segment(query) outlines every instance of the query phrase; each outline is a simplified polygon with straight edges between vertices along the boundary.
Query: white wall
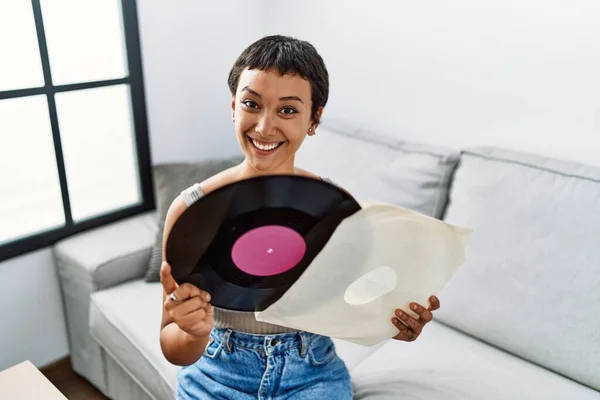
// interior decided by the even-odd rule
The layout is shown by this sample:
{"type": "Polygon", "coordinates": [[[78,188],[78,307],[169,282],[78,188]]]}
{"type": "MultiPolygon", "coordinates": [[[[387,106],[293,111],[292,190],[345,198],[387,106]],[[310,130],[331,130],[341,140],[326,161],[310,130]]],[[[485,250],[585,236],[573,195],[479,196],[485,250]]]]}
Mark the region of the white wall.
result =
{"type": "Polygon", "coordinates": [[[466,146],[485,144],[496,145],[600,165],[600,14],[600,2],[593,0],[562,1],[558,0],[480,0],[428,1],[384,0],[352,1],[306,0],[297,8],[287,3],[267,0],[267,33],[289,34],[311,41],[323,55],[331,76],[331,97],[324,115],[324,122],[341,121],[346,124],[378,130],[404,138],[459,148],[466,146]]]}
{"type": "Polygon", "coordinates": [[[144,0],[138,2],[148,113],[153,162],[193,161],[208,157],[226,156],[239,153],[238,147],[230,115],[230,95],[227,83],[228,73],[236,58],[247,45],[261,37],[264,30],[265,18],[264,2],[224,1],[214,1],[208,2],[187,0],[171,2],[162,0],[144,0]]]}
{"type": "MultiPolygon", "coordinates": [[[[153,162],[196,160],[211,156],[224,156],[238,152],[229,113],[229,95],[225,79],[232,63],[243,47],[264,34],[279,33],[295,35],[313,42],[324,57],[331,74],[331,97],[324,119],[384,131],[401,137],[455,147],[482,144],[495,144],[600,164],[600,59],[600,3],[593,0],[565,1],[544,0],[496,1],[465,0],[416,2],[400,1],[304,1],[301,6],[272,1],[247,3],[240,1],[212,2],[143,0],[138,5],[153,162]]],[[[0,291],[4,300],[0,304],[0,370],[27,357],[39,367],[64,356],[68,350],[60,297],[50,252],[46,250],[0,263],[0,291]]]]}
{"type": "MultiPolygon", "coordinates": [[[[169,2],[158,0],[138,0],[138,10],[150,135],[153,162],[198,160],[203,158],[225,156],[239,152],[229,112],[229,94],[227,84],[227,74],[236,57],[249,44],[263,35],[265,10],[263,2],[223,1],[203,2],[188,0],[169,2]]],[[[3,299],[0,303],[0,370],[29,358],[36,366],[44,366],[68,354],[68,344],[64,317],[54,264],[49,249],[0,263],[0,291],[3,299]]]]}
{"type": "Polygon", "coordinates": [[[6,261],[0,264],[0,292],[2,296],[0,303],[0,370],[4,369],[27,359],[36,365],[44,365],[68,354],[67,336],[63,311],[57,277],[50,250],[44,249],[6,261]]]}

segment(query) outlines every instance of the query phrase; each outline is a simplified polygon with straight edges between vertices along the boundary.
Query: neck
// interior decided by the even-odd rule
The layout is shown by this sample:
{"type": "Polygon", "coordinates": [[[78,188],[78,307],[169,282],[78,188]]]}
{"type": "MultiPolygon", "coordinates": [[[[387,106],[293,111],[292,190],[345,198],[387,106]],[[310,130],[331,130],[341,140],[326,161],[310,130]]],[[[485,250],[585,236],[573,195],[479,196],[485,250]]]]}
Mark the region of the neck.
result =
{"type": "Polygon", "coordinates": [[[259,176],[276,175],[295,175],[299,173],[295,167],[293,158],[287,162],[273,169],[263,170],[258,170],[251,165],[246,158],[239,166],[238,169],[238,178],[245,179],[259,176]]]}

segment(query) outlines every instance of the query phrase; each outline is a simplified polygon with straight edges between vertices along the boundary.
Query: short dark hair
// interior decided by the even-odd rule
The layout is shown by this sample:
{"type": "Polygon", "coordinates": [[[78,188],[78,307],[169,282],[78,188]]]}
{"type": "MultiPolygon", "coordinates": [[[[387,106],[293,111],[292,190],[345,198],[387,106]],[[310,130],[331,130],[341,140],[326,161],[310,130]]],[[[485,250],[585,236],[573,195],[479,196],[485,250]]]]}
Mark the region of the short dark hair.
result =
{"type": "Polygon", "coordinates": [[[311,43],[290,37],[279,35],[271,35],[260,39],[253,43],[244,50],[235,62],[229,74],[228,83],[232,95],[235,95],[240,75],[244,69],[258,69],[264,71],[271,69],[277,69],[281,75],[289,73],[298,75],[309,82],[311,87],[312,112],[312,119],[317,122],[316,113],[319,107],[326,105],[329,93],[329,75],[323,60],[311,43]]]}

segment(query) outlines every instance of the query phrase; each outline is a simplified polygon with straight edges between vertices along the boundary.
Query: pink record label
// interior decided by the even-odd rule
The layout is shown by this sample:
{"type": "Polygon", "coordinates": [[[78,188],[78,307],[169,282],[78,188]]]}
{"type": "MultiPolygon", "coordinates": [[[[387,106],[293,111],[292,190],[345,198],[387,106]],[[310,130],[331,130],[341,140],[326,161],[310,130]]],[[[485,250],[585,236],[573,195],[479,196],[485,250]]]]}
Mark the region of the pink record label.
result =
{"type": "Polygon", "coordinates": [[[270,225],[253,229],[242,235],[233,245],[231,253],[233,262],[239,269],[248,274],[256,276],[270,276],[283,273],[291,269],[301,261],[306,251],[306,244],[302,236],[292,229],[282,226],[274,225],[270,225]]]}

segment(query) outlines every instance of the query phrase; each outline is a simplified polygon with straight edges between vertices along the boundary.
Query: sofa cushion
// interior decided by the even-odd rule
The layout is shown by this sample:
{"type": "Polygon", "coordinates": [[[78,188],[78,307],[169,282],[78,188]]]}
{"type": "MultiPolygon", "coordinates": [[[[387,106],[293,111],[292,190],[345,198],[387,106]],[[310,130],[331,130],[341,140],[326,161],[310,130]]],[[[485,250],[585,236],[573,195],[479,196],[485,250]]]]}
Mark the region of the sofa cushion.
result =
{"type": "Polygon", "coordinates": [[[541,399],[548,400],[563,400],[567,399],[590,400],[599,398],[600,393],[486,344],[434,321],[427,325],[418,339],[412,343],[389,341],[357,366],[353,372],[355,399],[381,400],[386,399],[469,400],[541,399]]]}
{"type": "Polygon", "coordinates": [[[74,371],[83,376],[102,391],[106,388],[106,375],[101,350],[89,334],[89,325],[90,293],[128,281],[142,278],[146,271],[152,245],[156,232],[155,216],[153,212],[148,212],[114,222],[98,228],[79,233],[56,243],[53,249],[56,268],[59,280],[66,318],[71,364],[74,371]]]}
{"type": "MultiPolygon", "coordinates": [[[[180,367],[170,364],[163,356],[159,340],[162,287],[160,283],[148,283],[140,279],[97,292],[92,295],[90,315],[90,331],[92,336],[106,351],[131,377],[156,398],[161,399],[173,398],[177,383],[177,372],[180,367]]],[[[351,370],[370,354],[377,350],[380,346],[366,347],[334,339],[337,352],[351,370]]]]}
{"type": "Polygon", "coordinates": [[[196,183],[202,182],[209,177],[237,164],[243,160],[239,157],[221,159],[212,159],[199,162],[169,163],[155,165],[153,171],[154,187],[158,230],[156,234],[146,275],[146,282],[158,282],[160,279],[160,268],[162,261],[162,250],[164,223],[168,210],[174,199],[179,195],[181,191],[196,183]]]}
{"type": "Polygon", "coordinates": [[[600,172],[599,168],[501,149],[480,148],[465,151],[454,178],[445,221],[474,229],[472,240],[467,250],[467,260],[440,294],[441,307],[436,318],[461,330],[596,389],[600,389],[600,331],[599,307],[600,300],[600,172]]]}
{"type": "Polygon", "coordinates": [[[343,187],[359,200],[376,200],[390,203],[417,211],[423,214],[439,218],[446,204],[450,176],[459,159],[459,153],[444,148],[423,144],[403,141],[391,136],[360,130],[338,129],[324,125],[317,128],[317,135],[305,139],[296,156],[296,165],[319,175],[327,177],[343,187]]]}
{"type": "Polygon", "coordinates": [[[164,357],[161,350],[159,338],[162,303],[162,287],[160,283],[147,283],[142,278],[92,294],[90,320],[90,333],[105,351],[142,387],[149,391],[152,397],[158,399],[165,399],[174,398],[179,367],[168,362],[164,357]]]}
{"type": "MultiPolygon", "coordinates": [[[[91,277],[96,291],[125,281],[139,278],[143,276],[150,256],[152,246],[157,230],[155,221],[156,215],[153,211],[144,213],[108,224],[104,226],[74,235],[55,244],[53,250],[60,274],[65,275],[73,275],[74,280],[91,277]]],[[[71,276],[64,276],[63,279],[68,280],[72,278],[71,276]]]]}

